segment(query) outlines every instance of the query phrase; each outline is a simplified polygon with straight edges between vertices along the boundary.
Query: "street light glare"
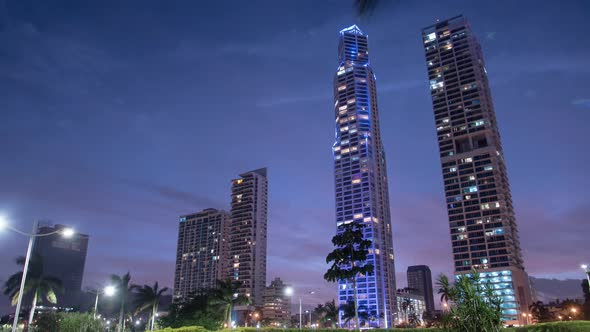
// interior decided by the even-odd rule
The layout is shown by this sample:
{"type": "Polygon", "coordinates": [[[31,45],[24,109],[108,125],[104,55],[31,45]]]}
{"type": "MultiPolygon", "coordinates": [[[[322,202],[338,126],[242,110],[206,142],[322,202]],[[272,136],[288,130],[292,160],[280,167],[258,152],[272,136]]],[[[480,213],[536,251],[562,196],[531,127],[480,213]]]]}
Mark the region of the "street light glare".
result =
{"type": "Polygon", "coordinates": [[[106,296],[111,296],[115,294],[116,290],[116,288],[114,286],[110,285],[105,287],[104,292],[106,296]]]}
{"type": "Polygon", "coordinates": [[[585,270],[588,268],[588,265],[584,264],[583,265],[582,263],[581,268],[585,270]]]}
{"type": "Polygon", "coordinates": [[[292,287],[286,287],[284,293],[285,291],[285,295],[290,296],[292,296],[294,292],[294,291],[292,287]]]}
{"type": "Polygon", "coordinates": [[[62,237],[63,236],[67,238],[68,238],[72,237],[75,233],[75,231],[71,228],[65,228],[61,230],[62,237]]]}
{"type": "Polygon", "coordinates": [[[0,231],[7,227],[7,222],[5,217],[0,215],[0,231]]]}

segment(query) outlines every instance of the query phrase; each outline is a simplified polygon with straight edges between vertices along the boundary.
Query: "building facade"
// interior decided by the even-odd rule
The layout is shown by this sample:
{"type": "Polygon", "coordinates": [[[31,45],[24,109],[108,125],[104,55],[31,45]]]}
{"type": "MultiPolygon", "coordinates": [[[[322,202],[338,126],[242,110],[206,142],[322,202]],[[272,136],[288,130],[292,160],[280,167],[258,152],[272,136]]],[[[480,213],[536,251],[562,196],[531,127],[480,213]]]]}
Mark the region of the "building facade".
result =
{"type": "MultiPolygon", "coordinates": [[[[89,236],[85,234],[76,233],[71,237],[65,238],[60,234],[55,234],[36,238],[33,250],[33,254],[41,258],[43,265],[43,275],[48,276],[55,277],[62,281],[63,293],[57,292],[57,302],[56,306],[69,308],[81,305],[82,295],[81,290],[88,246],[89,236]]],[[[68,226],[57,224],[55,225],[41,225],[38,229],[38,234],[45,234],[58,232],[68,226]]],[[[53,306],[54,304],[44,303],[53,306]]]]}
{"type": "Polygon", "coordinates": [[[426,311],[430,312],[434,312],[434,299],[432,281],[431,271],[428,266],[424,265],[418,265],[414,266],[409,266],[407,269],[407,276],[408,288],[413,290],[416,294],[423,295],[425,303],[426,311]]]}
{"type": "Polygon", "coordinates": [[[291,319],[291,296],[286,295],[286,290],[289,285],[287,285],[279,278],[275,278],[268,287],[266,287],[264,294],[264,303],[262,316],[264,320],[269,322],[271,326],[281,327],[289,324],[291,319]]]}
{"type": "Polygon", "coordinates": [[[473,269],[478,270],[484,280],[491,281],[496,292],[504,298],[503,308],[504,320],[510,323],[518,323],[521,311],[526,310],[532,301],[529,280],[524,268],[506,167],[486,70],[480,45],[464,16],[458,16],[424,28],[422,32],[438,139],[456,274],[467,274],[473,269]]]}
{"type": "Polygon", "coordinates": [[[397,309],[397,316],[396,325],[403,324],[412,324],[412,315],[417,321],[421,322],[423,319],[424,312],[427,312],[426,307],[425,300],[423,296],[410,291],[404,290],[400,290],[396,293],[397,309]]]}
{"type": "Polygon", "coordinates": [[[230,217],[228,213],[214,209],[206,209],[196,213],[180,216],[179,223],[174,285],[174,300],[189,298],[194,293],[216,287],[216,280],[225,279],[227,274],[228,250],[228,243],[227,239],[230,222],[230,217]]]}
{"type": "MultiPolygon", "coordinates": [[[[367,310],[371,319],[366,324],[377,327],[388,327],[395,314],[395,278],[393,244],[390,214],[385,156],[381,140],[375,76],[369,62],[368,37],[355,25],[340,31],[339,49],[339,64],[334,80],[335,140],[333,147],[334,168],[335,172],[336,220],[338,226],[347,223],[365,223],[364,237],[372,241],[368,262],[374,265],[373,275],[357,277],[358,304],[367,310]]],[[[340,281],[338,287],[338,302],[343,305],[354,298],[354,292],[351,283],[340,281]]]]}
{"type": "Polygon", "coordinates": [[[268,185],[266,168],[260,169],[240,174],[240,178],[232,180],[231,199],[231,221],[229,241],[229,260],[231,265],[228,270],[228,276],[232,279],[241,283],[240,293],[251,298],[252,305],[261,307],[264,303],[263,298],[266,285],[267,233],[267,217],[268,185]]]}

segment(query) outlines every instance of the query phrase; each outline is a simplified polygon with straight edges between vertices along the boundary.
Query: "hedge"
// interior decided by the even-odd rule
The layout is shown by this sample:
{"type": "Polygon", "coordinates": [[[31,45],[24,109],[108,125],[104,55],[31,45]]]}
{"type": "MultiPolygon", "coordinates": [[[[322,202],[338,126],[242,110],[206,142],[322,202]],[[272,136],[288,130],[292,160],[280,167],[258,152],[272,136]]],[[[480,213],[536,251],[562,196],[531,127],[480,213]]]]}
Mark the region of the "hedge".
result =
{"type": "MultiPolygon", "coordinates": [[[[566,322],[560,322],[544,323],[521,327],[517,327],[502,329],[502,332],[586,332],[590,332],[590,321],[570,321],[566,322]]],[[[259,329],[253,328],[237,328],[232,330],[226,329],[218,331],[221,332],[301,332],[302,330],[295,328],[286,329],[268,328],[263,328],[259,329]]],[[[453,330],[434,328],[425,329],[423,328],[397,328],[388,330],[380,329],[374,329],[369,332],[448,332],[453,330]]],[[[174,329],[170,328],[154,331],[157,332],[210,332],[203,327],[197,326],[192,327],[183,327],[174,329]]],[[[353,330],[341,329],[314,329],[313,332],[349,332],[353,330]]]]}

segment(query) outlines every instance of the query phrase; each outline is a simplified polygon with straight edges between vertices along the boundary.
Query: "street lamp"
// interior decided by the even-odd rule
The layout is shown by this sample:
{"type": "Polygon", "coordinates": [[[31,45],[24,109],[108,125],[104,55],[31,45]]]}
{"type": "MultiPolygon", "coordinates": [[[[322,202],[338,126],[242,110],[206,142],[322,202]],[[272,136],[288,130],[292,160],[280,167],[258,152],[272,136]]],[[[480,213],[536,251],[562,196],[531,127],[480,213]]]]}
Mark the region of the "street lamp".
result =
{"type": "Polygon", "coordinates": [[[590,270],[587,264],[582,264],[581,267],[585,272],[587,280],[588,280],[589,288],[590,286],[590,270]]]}
{"type": "MultiPolygon", "coordinates": [[[[303,328],[302,327],[302,298],[303,297],[299,296],[299,329],[303,328]]],[[[291,287],[286,287],[284,291],[285,295],[290,297],[294,295],[294,289],[291,287]]],[[[315,293],[314,291],[313,291],[309,291],[304,293],[306,295],[316,294],[315,293]]]]}
{"type": "Polygon", "coordinates": [[[38,222],[36,219],[33,223],[33,228],[31,233],[21,231],[9,225],[9,224],[4,217],[0,217],[0,230],[8,229],[16,233],[29,237],[29,242],[23,270],[15,312],[12,329],[12,332],[17,332],[19,315],[22,302],[23,292],[27,276],[28,269],[35,240],[38,237],[44,237],[59,234],[67,238],[72,237],[75,233],[73,229],[69,228],[62,228],[52,232],[40,234],[37,234],[38,228],[38,222]]]}
{"type": "MultiPolygon", "coordinates": [[[[103,294],[106,296],[113,296],[116,292],[116,288],[110,284],[103,289],[103,294]]],[[[99,298],[99,294],[101,293],[100,289],[97,289],[96,292],[96,296],[94,310],[94,319],[96,319],[97,315],[98,302],[99,298]]]]}

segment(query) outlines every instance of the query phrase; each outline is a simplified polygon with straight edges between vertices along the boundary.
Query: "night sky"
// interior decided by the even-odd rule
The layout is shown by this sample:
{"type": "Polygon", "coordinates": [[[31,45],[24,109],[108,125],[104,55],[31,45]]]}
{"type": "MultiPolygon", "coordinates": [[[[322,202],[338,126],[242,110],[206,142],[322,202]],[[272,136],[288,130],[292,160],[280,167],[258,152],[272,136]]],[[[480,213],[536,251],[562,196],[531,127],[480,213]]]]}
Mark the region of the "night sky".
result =
{"type": "MultiPolygon", "coordinates": [[[[132,282],[173,284],[178,216],[210,207],[229,209],[231,179],[243,172],[266,166],[269,173],[268,280],[279,276],[299,290],[315,290],[318,294],[303,301],[310,303],[333,298],[337,287],[324,282],[325,260],[335,228],[332,147],[334,137],[333,76],[337,67],[338,30],[355,23],[369,35],[371,62],[377,77],[382,136],[387,156],[398,287],[404,287],[407,265],[428,264],[434,273],[452,273],[452,258],[435,129],[420,29],[458,14],[466,15],[482,44],[504,147],[527,271],[535,277],[583,278],[579,264],[589,260],[590,150],[587,145],[590,120],[590,38],[587,17],[590,12],[589,1],[383,1],[369,18],[357,18],[351,1],[50,1],[0,1],[0,212],[19,228],[29,230],[34,218],[67,224],[91,236],[84,283],[87,287],[106,280],[109,274],[131,272],[132,282]]],[[[9,231],[0,233],[0,283],[18,269],[13,258],[26,252],[26,239],[9,231]]]]}

